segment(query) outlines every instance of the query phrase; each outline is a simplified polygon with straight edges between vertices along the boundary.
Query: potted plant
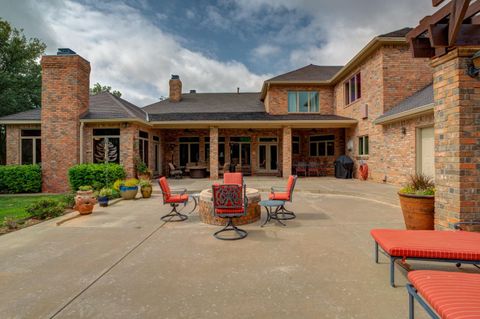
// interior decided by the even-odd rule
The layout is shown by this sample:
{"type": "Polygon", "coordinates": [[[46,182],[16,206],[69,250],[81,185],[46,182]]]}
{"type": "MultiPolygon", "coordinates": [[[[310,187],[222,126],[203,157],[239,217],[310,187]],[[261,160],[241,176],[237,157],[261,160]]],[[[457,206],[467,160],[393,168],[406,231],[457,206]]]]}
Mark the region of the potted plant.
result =
{"type": "Polygon", "coordinates": [[[434,200],[435,190],[433,181],[428,176],[421,174],[416,174],[411,176],[408,184],[398,192],[405,223],[408,230],[434,230],[434,200]]]}
{"type": "Polygon", "coordinates": [[[136,164],[137,177],[140,179],[150,180],[151,178],[152,173],[151,171],[145,163],[139,158],[137,158],[136,163],[136,164]]]}
{"type": "Polygon", "coordinates": [[[75,199],[75,205],[74,209],[78,210],[80,214],[84,215],[91,214],[95,205],[97,201],[92,188],[91,186],[80,186],[76,194],[75,199]]]}
{"type": "Polygon", "coordinates": [[[135,198],[138,192],[138,185],[139,181],[133,177],[122,182],[119,188],[122,199],[126,200],[130,200],[135,198]]]}
{"type": "Polygon", "coordinates": [[[109,199],[112,194],[112,189],[110,188],[105,187],[100,190],[98,198],[99,205],[102,207],[107,207],[109,199]]]}
{"type": "Polygon", "coordinates": [[[152,193],[152,184],[150,180],[147,180],[144,179],[140,180],[139,184],[141,192],[143,198],[150,198],[152,193]]]}

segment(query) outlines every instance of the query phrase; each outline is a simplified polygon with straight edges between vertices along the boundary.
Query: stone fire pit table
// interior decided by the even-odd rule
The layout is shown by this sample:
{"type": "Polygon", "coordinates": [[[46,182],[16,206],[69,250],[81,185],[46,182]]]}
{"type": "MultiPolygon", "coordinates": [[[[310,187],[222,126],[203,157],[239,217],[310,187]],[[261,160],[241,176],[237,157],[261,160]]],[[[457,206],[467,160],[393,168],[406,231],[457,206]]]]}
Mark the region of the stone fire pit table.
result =
{"type": "MultiPolygon", "coordinates": [[[[199,214],[201,221],[207,224],[216,225],[226,225],[227,219],[216,217],[214,216],[213,207],[213,200],[212,189],[205,189],[200,193],[199,200],[199,214]]],[[[261,208],[258,204],[261,199],[260,193],[257,189],[251,188],[246,188],[246,195],[248,199],[248,203],[247,214],[244,216],[236,218],[232,218],[235,225],[240,225],[247,224],[255,222],[259,220],[261,216],[261,208]]]]}

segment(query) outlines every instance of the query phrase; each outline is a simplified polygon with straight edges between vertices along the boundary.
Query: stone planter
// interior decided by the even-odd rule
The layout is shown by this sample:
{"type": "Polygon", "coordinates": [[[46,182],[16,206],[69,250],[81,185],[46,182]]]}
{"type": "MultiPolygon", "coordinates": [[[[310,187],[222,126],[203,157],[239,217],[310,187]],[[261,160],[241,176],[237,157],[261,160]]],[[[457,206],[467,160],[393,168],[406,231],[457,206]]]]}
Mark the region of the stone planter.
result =
{"type": "Polygon", "coordinates": [[[108,205],[109,200],[108,196],[99,196],[98,199],[99,206],[103,207],[107,207],[108,205]]]}
{"type": "Polygon", "coordinates": [[[434,195],[415,195],[398,193],[403,214],[406,227],[406,229],[411,230],[434,230],[434,195]]]}
{"type": "Polygon", "coordinates": [[[152,186],[144,186],[142,187],[141,188],[141,193],[143,198],[150,198],[152,193],[152,186]]]}
{"type": "Polygon", "coordinates": [[[135,198],[138,192],[138,186],[133,186],[129,187],[125,186],[120,186],[120,192],[122,199],[126,200],[130,200],[135,198]]]}
{"type": "Polygon", "coordinates": [[[88,190],[90,191],[77,191],[77,195],[75,197],[75,205],[74,209],[75,209],[82,215],[84,215],[91,214],[95,205],[97,201],[94,195],[92,190],[88,190]]]}

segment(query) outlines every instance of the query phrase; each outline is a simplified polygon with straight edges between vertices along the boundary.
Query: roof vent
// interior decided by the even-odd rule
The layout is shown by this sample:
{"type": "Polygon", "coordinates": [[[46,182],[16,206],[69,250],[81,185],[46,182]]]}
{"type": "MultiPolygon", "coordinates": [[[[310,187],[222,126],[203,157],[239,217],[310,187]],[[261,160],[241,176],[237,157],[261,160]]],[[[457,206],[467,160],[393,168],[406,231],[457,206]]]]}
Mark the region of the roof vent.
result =
{"type": "Polygon", "coordinates": [[[237,94],[240,93],[240,89],[241,88],[237,87],[237,94]]]}
{"type": "Polygon", "coordinates": [[[173,75],[172,73],[171,78],[172,80],[176,80],[179,79],[179,75],[173,75]]]}
{"type": "Polygon", "coordinates": [[[195,89],[191,89],[190,92],[191,94],[195,94],[196,92],[196,90],[195,89]]]}
{"type": "Polygon", "coordinates": [[[58,48],[57,53],[57,55],[74,55],[77,53],[69,48],[58,48]]]}

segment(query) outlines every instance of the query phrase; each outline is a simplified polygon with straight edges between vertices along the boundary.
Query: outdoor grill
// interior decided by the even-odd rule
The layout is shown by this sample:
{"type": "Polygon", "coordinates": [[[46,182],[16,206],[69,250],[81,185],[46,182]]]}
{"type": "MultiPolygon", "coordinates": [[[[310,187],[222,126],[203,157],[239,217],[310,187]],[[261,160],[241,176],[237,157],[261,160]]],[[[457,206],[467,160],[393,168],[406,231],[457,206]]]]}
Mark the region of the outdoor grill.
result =
{"type": "Polygon", "coordinates": [[[336,159],[334,163],[335,167],[335,174],[336,178],[349,179],[351,179],[353,175],[353,168],[354,164],[353,160],[349,157],[345,155],[341,155],[336,159]]]}

